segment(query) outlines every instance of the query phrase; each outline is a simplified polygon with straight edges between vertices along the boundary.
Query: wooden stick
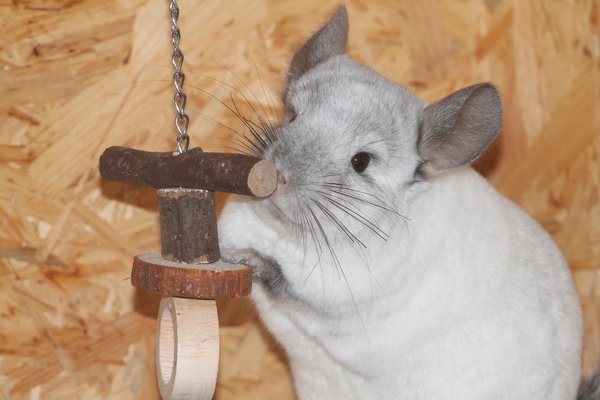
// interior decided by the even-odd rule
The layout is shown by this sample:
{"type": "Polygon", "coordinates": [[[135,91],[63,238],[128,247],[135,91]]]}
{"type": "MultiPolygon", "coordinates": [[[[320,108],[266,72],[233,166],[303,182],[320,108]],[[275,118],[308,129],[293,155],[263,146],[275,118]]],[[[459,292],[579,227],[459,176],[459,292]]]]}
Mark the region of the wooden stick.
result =
{"type": "Polygon", "coordinates": [[[215,192],[199,189],[161,189],[157,192],[159,201],[161,238],[162,248],[161,253],[163,258],[170,261],[201,264],[214,262],[220,259],[220,253],[217,232],[217,226],[215,210],[215,192]]]}
{"type": "Polygon", "coordinates": [[[159,389],[163,400],[208,400],[212,398],[216,382],[219,357],[219,337],[218,318],[215,301],[166,297],[161,300],[158,318],[156,361],[159,389]]]}
{"type": "Polygon", "coordinates": [[[269,196],[275,190],[277,182],[277,173],[272,161],[239,154],[219,153],[205,153],[199,148],[191,149],[182,154],[167,152],[148,152],[122,147],[108,147],[100,158],[100,172],[105,179],[157,189],[182,187],[221,191],[261,197],[269,196]]]}

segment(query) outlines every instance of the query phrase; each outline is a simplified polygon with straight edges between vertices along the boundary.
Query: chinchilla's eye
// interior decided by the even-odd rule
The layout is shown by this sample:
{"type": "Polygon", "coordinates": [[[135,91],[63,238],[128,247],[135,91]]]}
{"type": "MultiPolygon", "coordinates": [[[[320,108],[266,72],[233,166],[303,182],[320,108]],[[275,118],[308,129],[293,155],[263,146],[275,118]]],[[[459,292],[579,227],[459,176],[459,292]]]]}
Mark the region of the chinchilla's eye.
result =
{"type": "Polygon", "coordinates": [[[357,173],[361,173],[366,169],[370,162],[371,158],[371,157],[368,153],[364,152],[360,152],[356,154],[351,158],[351,163],[354,169],[357,173]]]}

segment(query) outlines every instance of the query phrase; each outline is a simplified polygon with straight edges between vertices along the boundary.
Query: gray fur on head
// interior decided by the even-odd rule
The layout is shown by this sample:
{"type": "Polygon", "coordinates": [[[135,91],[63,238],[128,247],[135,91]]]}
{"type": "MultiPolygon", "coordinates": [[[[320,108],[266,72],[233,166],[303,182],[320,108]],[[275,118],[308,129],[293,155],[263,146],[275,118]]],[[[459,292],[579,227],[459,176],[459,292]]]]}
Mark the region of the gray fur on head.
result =
{"type": "MultiPolygon", "coordinates": [[[[335,82],[344,79],[344,75],[356,81],[364,81],[371,85],[371,90],[380,92],[383,97],[393,92],[397,97],[387,102],[390,108],[396,107],[396,118],[418,119],[418,130],[416,137],[419,165],[415,173],[417,178],[431,177],[445,171],[470,164],[482,154],[498,135],[502,125],[502,109],[499,96],[494,86],[488,83],[482,83],[462,89],[431,105],[424,107],[420,113],[411,116],[407,111],[422,108],[423,104],[404,88],[383,78],[374,72],[344,57],[345,61],[330,64],[329,70],[335,73],[328,82],[323,82],[322,86],[330,85],[335,88],[335,82]]],[[[341,7],[328,23],[316,33],[297,51],[291,62],[287,79],[288,83],[284,97],[286,114],[290,118],[295,111],[290,98],[304,76],[312,70],[337,56],[344,55],[348,36],[348,15],[345,7],[341,7]]],[[[367,103],[360,109],[369,112],[383,114],[374,104],[367,103]]],[[[338,101],[345,101],[343,91],[337,91],[338,101]]],[[[401,130],[393,132],[396,136],[408,133],[401,130]]]]}

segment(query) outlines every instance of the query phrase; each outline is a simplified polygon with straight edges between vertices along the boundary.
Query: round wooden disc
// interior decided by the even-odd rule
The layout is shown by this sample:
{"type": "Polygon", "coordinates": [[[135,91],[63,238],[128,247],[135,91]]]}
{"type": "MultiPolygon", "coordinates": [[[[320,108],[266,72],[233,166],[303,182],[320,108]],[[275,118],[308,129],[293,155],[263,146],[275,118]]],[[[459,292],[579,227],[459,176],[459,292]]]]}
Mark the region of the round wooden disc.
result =
{"type": "Polygon", "coordinates": [[[251,291],[252,279],[252,269],[243,265],[230,264],[220,260],[210,264],[187,264],[174,262],[163,259],[159,253],[147,253],[136,256],[133,263],[131,282],[136,288],[169,296],[201,299],[234,298],[248,295],[251,291]]]}

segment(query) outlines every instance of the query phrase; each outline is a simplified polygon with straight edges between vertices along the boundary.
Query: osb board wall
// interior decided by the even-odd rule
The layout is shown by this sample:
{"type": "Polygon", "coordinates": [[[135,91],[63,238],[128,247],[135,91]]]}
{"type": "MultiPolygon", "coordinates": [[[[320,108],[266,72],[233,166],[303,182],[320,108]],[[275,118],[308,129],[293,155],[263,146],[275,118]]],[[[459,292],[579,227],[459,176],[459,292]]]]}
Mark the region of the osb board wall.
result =
{"type": "MultiPolygon", "coordinates": [[[[109,144],[164,151],[174,149],[174,139],[169,30],[166,1],[148,0],[110,1],[102,0],[0,0],[0,399],[157,399],[154,378],[154,334],[157,297],[134,292],[128,279],[132,255],[159,249],[156,200],[153,192],[100,181],[97,170],[98,156],[109,144]]],[[[600,171],[598,157],[600,142],[600,4],[592,1],[494,0],[394,1],[348,0],[351,23],[349,54],[409,88],[431,102],[463,86],[489,80],[499,86],[505,109],[505,124],[501,139],[478,166],[500,190],[532,213],[555,238],[571,264],[587,320],[584,364],[587,370],[600,358],[600,171]]],[[[332,13],[340,1],[180,0],[182,34],[192,143],[214,151],[236,146],[229,128],[240,130],[243,125],[219,102],[244,104],[244,96],[262,115],[276,116],[286,67],[294,49],[332,13]]],[[[250,304],[243,301],[221,302],[222,361],[216,399],[293,399],[291,382],[285,364],[260,325],[250,304]]]]}

